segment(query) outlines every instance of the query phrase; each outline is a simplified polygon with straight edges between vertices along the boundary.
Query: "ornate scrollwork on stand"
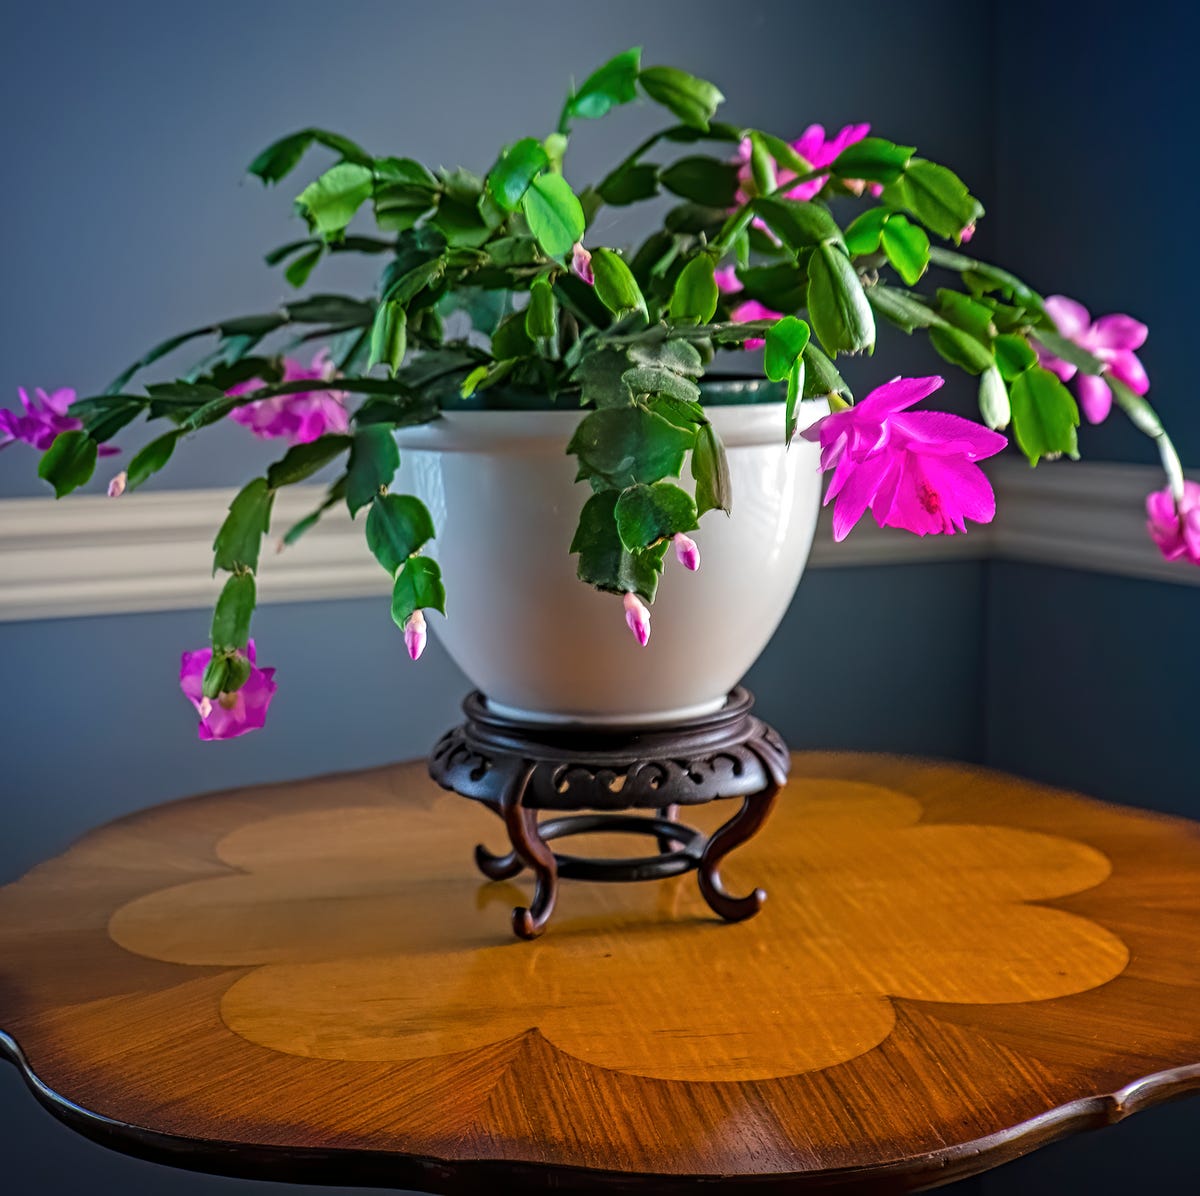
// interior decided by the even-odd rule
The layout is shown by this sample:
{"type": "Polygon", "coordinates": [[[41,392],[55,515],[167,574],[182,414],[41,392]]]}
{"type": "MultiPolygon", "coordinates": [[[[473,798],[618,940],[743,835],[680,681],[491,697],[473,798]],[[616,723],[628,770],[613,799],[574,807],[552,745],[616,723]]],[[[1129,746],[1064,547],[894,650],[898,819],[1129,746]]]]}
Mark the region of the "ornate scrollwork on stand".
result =
{"type": "Polygon", "coordinates": [[[726,920],[741,920],[756,913],[766,898],[761,888],[740,899],[726,893],[718,871],[722,859],[761,828],[787,776],[791,757],[777,732],[752,714],[753,697],[739,687],[720,710],[667,728],[548,724],[514,719],[490,710],[482,693],[472,693],[464,703],[466,721],[443,736],[429,756],[429,774],[443,787],[488,805],[504,820],[512,850],[499,856],[477,845],[475,857],[480,870],[491,879],[507,879],[529,866],[537,880],[532,906],[513,910],[513,930],[523,938],[540,935],[553,911],[559,877],[604,881],[657,879],[697,869],[702,893],[712,909],[726,920]],[[615,860],[577,857],[551,851],[549,840],[599,831],[651,835],[659,847],[655,855],[615,860]],[[678,808],[738,797],[742,807],[710,837],[677,820],[678,808]],[[538,823],[539,810],[567,815],[538,823]],[[632,810],[652,810],[651,817],[628,814],[632,810]]]}

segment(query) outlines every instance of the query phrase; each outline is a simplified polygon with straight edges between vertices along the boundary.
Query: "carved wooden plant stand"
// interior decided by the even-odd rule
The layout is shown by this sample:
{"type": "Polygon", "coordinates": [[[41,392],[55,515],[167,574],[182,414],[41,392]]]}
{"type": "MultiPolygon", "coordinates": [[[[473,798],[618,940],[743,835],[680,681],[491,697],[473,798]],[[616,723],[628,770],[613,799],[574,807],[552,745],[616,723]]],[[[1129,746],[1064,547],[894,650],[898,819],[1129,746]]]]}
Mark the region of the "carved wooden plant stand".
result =
{"type": "Polygon", "coordinates": [[[751,714],[753,695],[738,687],[718,712],[664,728],[534,723],[508,718],[489,709],[482,693],[473,693],[463,702],[466,721],[443,736],[429,757],[429,773],[442,787],[485,804],[502,817],[512,849],[499,856],[478,844],[474,859],[486,877],[496,880],[511,878],[528,866],[537,878],[532,906],[514,908],[511,922],[517,936],[531,940],[542,933],[554,910],[559,878],[612,882],[662,879],[695,870],[704,899],[723,920],[741,921],[757,913],[767,896],[760,887],[739,898],[726,891],[719,870],[722,859],[761,829],[788,774],[791,757],[777,732],[751,714]],[[549,842],[569,835],[598,833],[639,833],[655,838],[658,851],[653,855],[620,859],[585,858],[552,851],[549,842]],[[679,808],[727,798],[742,798],[739,810],[710,836],[678,820],[679,808]],[[563,815],[539,822],[541,810],[563,815]],[[651,810],[649,817],[628,811],[651,810]]]}

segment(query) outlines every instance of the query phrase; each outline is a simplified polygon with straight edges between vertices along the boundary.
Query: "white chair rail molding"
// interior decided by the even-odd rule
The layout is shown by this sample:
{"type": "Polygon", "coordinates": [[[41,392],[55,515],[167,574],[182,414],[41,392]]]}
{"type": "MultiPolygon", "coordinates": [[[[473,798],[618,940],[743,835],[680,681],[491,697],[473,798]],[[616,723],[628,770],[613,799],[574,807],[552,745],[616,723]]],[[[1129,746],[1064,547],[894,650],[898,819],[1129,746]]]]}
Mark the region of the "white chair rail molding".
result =
{"type": "MultiPolygon", "coordinates": [[[[130,493],[117,502],[92,495],[58,503],[42,498],[0,500],[0,621],[14,621],[204,607],[213,603],[221,582],[210,577],[212,538],[234,491],[205,489],[130,493]]],[[[1180,569],[1163,559],[1145,532],[1144,500],[1160,475],[1155,467],[1106,463],[1048,463],[1032,470],[1023,461],[1002,459],[989,470],[997,496],[997,517],[991,525],[972,527],[967,535],[917,537],[864,520],[843,544],[833,544],[825,511],[814,541],[809,568],[920,564],[954,560],[1001,559],[1034,562],[1193,586],[1200,584],[1200,570],[1180,569]]],[[[362,546],[362,528],[351,522],[344,508],[332,513],[297,545],[281,553],[264,553],[260,597],[267,603],[378,596],[381,591],[380,568],[362,546]]],[[[274,518],[280,528],[311,510],[324,488],[302,485],[280,491],[274,518]]]]}

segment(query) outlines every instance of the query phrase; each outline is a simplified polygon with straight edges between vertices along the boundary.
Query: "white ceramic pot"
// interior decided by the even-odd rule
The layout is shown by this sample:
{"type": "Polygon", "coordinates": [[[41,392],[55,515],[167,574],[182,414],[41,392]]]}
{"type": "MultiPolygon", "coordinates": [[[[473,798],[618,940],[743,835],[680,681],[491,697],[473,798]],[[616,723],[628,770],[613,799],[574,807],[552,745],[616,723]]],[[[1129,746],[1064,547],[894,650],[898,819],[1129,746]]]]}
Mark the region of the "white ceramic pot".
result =
{"type": "MultiPolygon", "coordinates": [[[[496,710],[542,720],[646,723],[667,722],[717,709],[761,653],[789,606],[810,551],[821,495],[817,447],[797,437],[789,450],[783,446],[781,403],[710,407],[708,412],[728,451],[733,493],[732,516],[710,511],[695,534],[703,562],[698,573],[688,573],[670,552],[652,613],[652,635],[643,649],[627,629],[620,597],[596,592],[578,580],[569,547],[588,486],[574,483],[575,464],[564,448],[581,415],[575,411],[476,411],[447,413],[439,421],[398,432],[403,457],[398,483],[427,503],[439,532],[429,551],[439,561],[447,588],[447,619],[432,614],[429,622],[455,661],[496,710]]],[[[805,428],[829,409],[822,399],[801,406],[800,426],[805,428]]]]}

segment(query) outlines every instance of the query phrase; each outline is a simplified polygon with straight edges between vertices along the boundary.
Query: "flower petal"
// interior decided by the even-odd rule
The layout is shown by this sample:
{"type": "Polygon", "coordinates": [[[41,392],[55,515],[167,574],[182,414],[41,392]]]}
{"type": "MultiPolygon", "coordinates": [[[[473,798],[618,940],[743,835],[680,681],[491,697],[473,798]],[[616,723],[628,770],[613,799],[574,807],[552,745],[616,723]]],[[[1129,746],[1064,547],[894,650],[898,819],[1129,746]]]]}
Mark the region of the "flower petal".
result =
{"type": "Polygon", "coordinates": [[[182,691],[198,709],[203,696],[202,683],[203,674],[212,656],[212,648],[205,648],[200,650],[182,653],[179,678],[182,691]]]}
{"type": "Polygon", "coordinates": [[[887,483],[888,474],[895,464],[894,457],[881,454],[847,467],[847,473],[836,499],[833,514],[833,537],[836,543],[844,540],[852,528],[857,524],[873,501],[878,490],[887,483]]]}
{"type": "Polygon", "coordinates": [[[1125,350],[1117,350],[1106,355],[1111,373],[1128,386],[1137,394],[1144,395],[1149,390],[1150,382],[1144,367],[1134,352],[1125,350]]]}
{"type": "Polygon", "coordinates": [[[927,456],[914,451],[905,451],[891,491],[882,490],[872,508],[879,525],[906,529],[918,535],[947,534],[965,530],[965,518],[979,522],[989,522],[995,515],[994,492],[982,470],[974,463],[959,457],[927,456]]]}
{"type": "Polygon", "coordinates": [[[1062,295],[1052,295],[1045,299],[1045,310],[1050,316],[1060,334],[1072,340],[1081,336],[1090,327],[1091,321],[1088,311],[1078,302],[1062,295]]]}
{"type": "MultiPolygon", "coordinates": [[[[830,164],[834,160],[850,145],[860,141],[868,135],[870,130],[869,122],[844,126],[835,136],[826,143],[825,151],[829,156],[827,160],[830,164]]],[[[822,165],[827,163],[816,163],[816,165],[822,165]]]]}
{"type": "Polygon", "coordinates": [[[806,128],[799,138],[792,142],[792,147],[796,153],[814,168],[825,163],[816,161],[825,143],[825,131],[823,126],[819,124],[812,124],[806,128]]]}
{"type": "Polygon", "coordinates": [[[942,411],[900,412],[891,421],[894,439],[911,446],[924,453],[940,455],[962,455],[971,460],[985,459],[1002,451],[1009,444],[1006,437],[974,421],[942,411]]]}
{"type": "Polygon", "coordinates": [[[910,378],[898,377],[877,387],[854,405],[850,410],[862,419],[870,418],[875,419],[909,408],[944,386],[944,378],[936,376],[910,378]]]}
{"type": "Polygon", "coordinates": [[[1088,339],[1090,344],[1098,348],[1133,351],[1142,346],[1148,336],[1148,329],[1145,324],[1125,314],[1110,314],[1097,319],[1091,327],[1088,339]]]}
{"type": "Polygon", "coordinates": [[[733,294],[743,290],[743,284],[737,276],[735,267],[727,266],[714,270],[714,279],[720,292],[724,294],[733,294]]]}
{"type": "Polygon", "coordinates": [[[1081,409],[1090,424],[1099,424],[1106,419],[1111,409],[1112,401],[1112,392],[1101,376],[1079,374],[1076,384],[1076,389],[1081,409]]]}
{"type": "Polygon", "coordinates": [[[1075,365],[1053,355],[1040,344],[1034,345],[1039,365],[1051,371],[1063,382],[1069,381],[1078,372],[1075,365]]]}

